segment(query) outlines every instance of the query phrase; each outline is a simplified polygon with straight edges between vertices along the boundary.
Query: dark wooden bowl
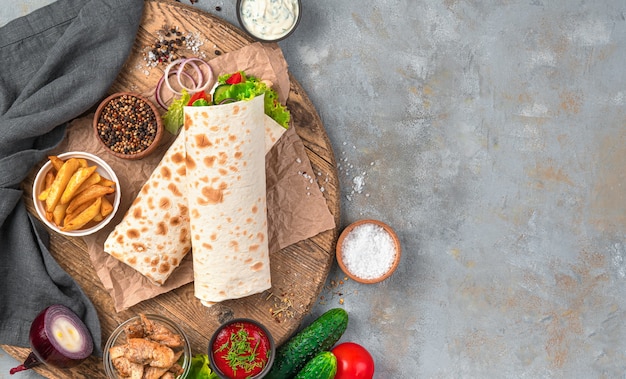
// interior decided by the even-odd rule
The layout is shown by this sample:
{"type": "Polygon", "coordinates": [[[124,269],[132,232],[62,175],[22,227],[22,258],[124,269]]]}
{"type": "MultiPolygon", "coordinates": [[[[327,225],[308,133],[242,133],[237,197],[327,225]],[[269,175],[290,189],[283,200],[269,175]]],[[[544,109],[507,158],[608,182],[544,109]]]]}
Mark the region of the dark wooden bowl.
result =
{"type": "Polygon", "coordinates": [[[115,156],[120,158],[134,160],[141,159],[152,153],[158,146],[163,134],[163,123],[157,108],[150,100],[138,94],[129,92],[120,92],[111,95],[102,101],[96,110],[93,121],[93,127],[96,137],[101,144],[105,147],[106,151],[115,156]],[[150,145],[138,152],[127,154],[112,150],[101,137],[98,129],[98,125],[104,108],[108,104],[113,100],[114,100],[123,96],[131,96],[141,100],[148,104],[154,116],[154,119],[156,123],[156,133],[150,145]]]}

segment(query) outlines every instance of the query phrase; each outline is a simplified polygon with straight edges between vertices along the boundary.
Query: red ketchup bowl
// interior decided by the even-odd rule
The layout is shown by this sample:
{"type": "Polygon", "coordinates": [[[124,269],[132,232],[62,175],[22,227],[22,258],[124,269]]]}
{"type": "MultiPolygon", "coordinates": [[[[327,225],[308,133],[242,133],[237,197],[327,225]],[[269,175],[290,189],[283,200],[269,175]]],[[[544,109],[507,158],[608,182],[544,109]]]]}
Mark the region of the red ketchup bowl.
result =
{"type": "Polygon", "coordinates": [[[275,356],[275,343],[268,329],[256,321],[245,318],[238,318],[222,324],[214,333],[209,343],[208,355],[211,369],[222,379],[241,379],[245,378],[258,379],[265,377],[270,370],[275,356]],[[250,354],[255,354],[255,359],[249,359],[250,354]]]}

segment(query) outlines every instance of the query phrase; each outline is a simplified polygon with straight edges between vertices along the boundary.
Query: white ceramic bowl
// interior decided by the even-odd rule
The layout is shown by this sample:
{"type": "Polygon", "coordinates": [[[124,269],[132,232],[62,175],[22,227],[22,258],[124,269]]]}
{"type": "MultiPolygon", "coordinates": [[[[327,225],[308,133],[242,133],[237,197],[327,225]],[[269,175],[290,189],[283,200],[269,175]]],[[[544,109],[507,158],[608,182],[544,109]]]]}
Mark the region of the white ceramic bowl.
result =
{"type": "Polygon", "coordinates": [[[115,215],[119,207],[121,197],[120,184],[118,178],[113,170],[105,161],[93,154],[85,152],[67,152],[58,155],[58,157],[64,160],[71,158],[83,158],[87,160],[89,166],[97,166],[96,172],[105,178],[115,182],[115,191],[111,194],[107,195],[113,206],[113,211],[101,221],[95,224],[93,222],[80,229],[72,231],[64,231],[52,222],[48,221],[46,217],[45,206],[45,202],[38,200],[38,195],[43,191],[45,184],[45,176],[53,167],[49,160],[44,164],[37,174],[34,181],[32,195],[35,208],[40,219],[51,229],[61,234],[74,237],[90,235],[98,231],[108,224],[115,215]]]}

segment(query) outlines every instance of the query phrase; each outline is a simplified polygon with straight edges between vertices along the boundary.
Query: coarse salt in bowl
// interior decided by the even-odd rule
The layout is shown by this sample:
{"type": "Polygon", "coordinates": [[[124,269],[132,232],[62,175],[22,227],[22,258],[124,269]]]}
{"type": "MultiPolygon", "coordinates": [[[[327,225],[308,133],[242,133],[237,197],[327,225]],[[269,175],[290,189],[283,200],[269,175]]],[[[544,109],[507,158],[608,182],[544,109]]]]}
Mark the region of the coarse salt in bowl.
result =
{"type": "Polygon", "coordinates": [[[343,230],[337,242],[336,251],[337,262],[343,272],[352,279],[358,282],[368,284],[377,283],[386,279],[394,272],[398,265],[401,257],[401,246],[397,236],[391,227],[381,221],[369,219],[362,219],[351,224],[343,230]]]}

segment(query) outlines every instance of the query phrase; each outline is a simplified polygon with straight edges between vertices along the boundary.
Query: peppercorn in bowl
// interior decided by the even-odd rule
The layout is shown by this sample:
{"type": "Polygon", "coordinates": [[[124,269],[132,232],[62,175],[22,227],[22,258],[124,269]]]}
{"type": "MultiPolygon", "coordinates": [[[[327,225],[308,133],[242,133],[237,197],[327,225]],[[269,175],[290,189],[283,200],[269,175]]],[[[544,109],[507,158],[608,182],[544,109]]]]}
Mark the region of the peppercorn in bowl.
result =
{"type": "Polygon", "coordinates": [[[156,149],[162,136],[163,131],[162,120],[155,105],[144,97],[138,94],[126,92],[120,92],[112,95],[103,100],[96,110],[93,122],[94,131],[99,142],[114,156],[126,159],[141,159],[148,155],[156,149]]]}

